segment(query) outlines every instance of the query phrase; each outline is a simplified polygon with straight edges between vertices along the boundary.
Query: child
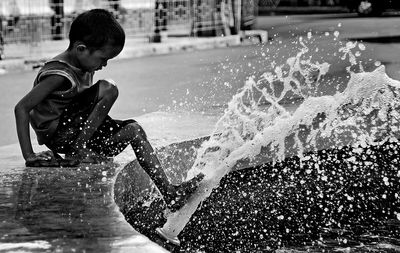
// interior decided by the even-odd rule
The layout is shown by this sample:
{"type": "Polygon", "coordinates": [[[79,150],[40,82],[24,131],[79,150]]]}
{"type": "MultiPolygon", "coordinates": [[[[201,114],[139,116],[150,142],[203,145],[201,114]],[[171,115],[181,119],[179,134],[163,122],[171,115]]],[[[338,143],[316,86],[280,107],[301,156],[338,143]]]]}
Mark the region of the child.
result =
{"type": "Polygon", "coordinates": [[[108,60],[114,58],[122,51],[125,41],[125,34],[122,27],[108,11],[100,9],[95,9],[80,14],[72,23],[69,35],[70,44],[67,50],[56,56],[42,67],[35,80],[33,89],[19,101],[15,108],[16,126],[21,150],[27,166],[70,166],[77,165],[76,161],[92,163],[101,163],[125,149],[127,145],[131,145],[141,166],[149,175],[164,197],[165,201],[170,209],[176,210],[183,206],[187,198],[194,192],[203,176],[202,174],[178,186],[170,184],[141,126],[134,120],[115,120],[107,116],[118,95],[118,89],[111,81],[101,80],[94,84],[92,82],[94,72],[106,66],[108,60]],[[34,153],[29,135],[29,121],[35,131],[40,145],[45,144],[51,151],[34,153]],[[58,153],[66,154],[64,159],[58,153]]]}

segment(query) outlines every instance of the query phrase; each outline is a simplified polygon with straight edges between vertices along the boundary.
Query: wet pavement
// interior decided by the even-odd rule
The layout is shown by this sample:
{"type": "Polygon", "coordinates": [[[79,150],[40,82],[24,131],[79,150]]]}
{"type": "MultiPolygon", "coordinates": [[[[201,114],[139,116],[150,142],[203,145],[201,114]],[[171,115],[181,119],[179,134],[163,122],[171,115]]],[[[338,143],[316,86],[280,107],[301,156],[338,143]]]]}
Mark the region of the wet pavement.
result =
{"type": "MultiPolygon", "coordinates": [[[[37,168],[13,167],[12,163],[7,163],[4,169],[4,160],[2,160],[0,195],[0,252],[13,252],[17,250],[21,252],[164,252],[164,250],[134,230],[124,219],[113,199],[113,184],[117,171],[116,164],[82,166],[71,168],[37,168]]],[[[15,159],[9,156],[9,161],[15,159]]]]}

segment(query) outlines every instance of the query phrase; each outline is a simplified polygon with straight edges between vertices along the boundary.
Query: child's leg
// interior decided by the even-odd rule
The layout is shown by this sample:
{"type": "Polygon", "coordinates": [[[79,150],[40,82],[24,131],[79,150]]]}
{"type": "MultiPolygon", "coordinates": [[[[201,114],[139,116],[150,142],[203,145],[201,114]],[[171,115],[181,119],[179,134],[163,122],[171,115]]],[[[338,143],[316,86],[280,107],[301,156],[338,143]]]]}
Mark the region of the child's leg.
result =
{"type": "Polygon", "coordinates": [[[90,155],[91,151],[86,148],[86,144],[90,139],[101,124],[104,120],[108,114],[112,106],[116,100],[118,96],[118,90],[116,86],[104,80],[98,82],[99,87],[98,94],[98,98],[91,113],[89,115],[82,128],[83,129],[79,134],[76,139],[74,143],[74,150],[79,153],[86,155],[90,155]]]}
{"type": "Polygon", "coordinates": [[[154,182],[157,187],[160,191],[170,209],[179,209],[185,203],[187,198],[197,189],[199,181],[203,178],[202,174],[178,186],[172,185],[169,181],[153,149],[149,142],[145,133],[141,126],[137,122],[131,123],[122,128],[116,135],[111,138],[111,142],[129,142],[133,149],[140,165],[146,172],[154,182]]]}

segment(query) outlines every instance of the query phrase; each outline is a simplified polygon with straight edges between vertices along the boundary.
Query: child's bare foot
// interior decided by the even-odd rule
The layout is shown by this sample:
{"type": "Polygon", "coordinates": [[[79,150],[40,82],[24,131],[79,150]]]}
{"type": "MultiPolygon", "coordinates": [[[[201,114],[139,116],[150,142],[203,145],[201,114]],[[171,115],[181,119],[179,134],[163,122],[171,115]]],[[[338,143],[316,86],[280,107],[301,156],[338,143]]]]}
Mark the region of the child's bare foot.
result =
{"type": "Polygon", "coordinates": [[[169,209],[173,212],[174,212],[178,210],[184,206],[189,198],[195,192],[199,185],[200,181],[204,178],[204,174],[200,173],[195,177],[188,181],[181,183],[183,184],[177,185],[173,185],[172,188],[167,196],[164,196],[164,199],[167,205],[168,209],[169,209]]]}
{"type": "Polygon", "coordinates": [[[72,152],[65,155],[66,158],[73,159],[80,161],[81,163],[98,164],[104,163],[113,161],[112,160],[112,158],[109,158],[101,155],[89,149],[83,148],[82,148],[78,150],[75,150],[72,152]]]}

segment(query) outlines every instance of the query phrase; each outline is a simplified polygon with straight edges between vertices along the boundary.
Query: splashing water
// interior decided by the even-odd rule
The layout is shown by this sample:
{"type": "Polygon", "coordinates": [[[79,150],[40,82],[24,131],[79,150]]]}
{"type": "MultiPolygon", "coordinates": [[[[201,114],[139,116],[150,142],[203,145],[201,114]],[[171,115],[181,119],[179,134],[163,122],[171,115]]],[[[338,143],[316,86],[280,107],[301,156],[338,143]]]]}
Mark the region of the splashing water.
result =
{"type": "Polygon", "coordinates": [[[232,169],[251,165],[282,160],[286,157],[295,155],[304,160],[307,152],[344,146],[362,147],[368,145],[396,139],[399,133],[399,114],[397,110],[400,106],[399,94],[400,82],[392,79],[386,75],[384,66],[378,66],[373,72],[365,72],[361,64],[357,59],[366,46],[357,42],[348,42],[338,49],[341,60],[348,60],[350,64],[346,69],[351,77],[344,91],[332,95],[317,96],[317,91],[324,76],[329,72],[330,64],[314,62],[306,55],[310,51],[306,41],[300,38],[299,42],[302,47],[297,55],[288,59],[285,64],[275,67],[274,71],[265,73],[258,77],[249,78],[242,89],[232,98],[224,114],[217,124],[209,140],[204,143],[198,151],[194,165],[188,174],[188,179],[201,172],[206,175],[197,192],[185,207],[175,213],[169,214],[164,229],[171,235],[178,235],[200,203],[209,196],[213,188],[217,187],[221,179],[232,169]],[[287,101],[295,97],[298,104],[289,106],[287,101]]]}

